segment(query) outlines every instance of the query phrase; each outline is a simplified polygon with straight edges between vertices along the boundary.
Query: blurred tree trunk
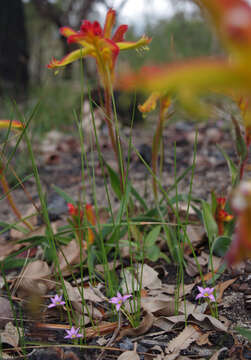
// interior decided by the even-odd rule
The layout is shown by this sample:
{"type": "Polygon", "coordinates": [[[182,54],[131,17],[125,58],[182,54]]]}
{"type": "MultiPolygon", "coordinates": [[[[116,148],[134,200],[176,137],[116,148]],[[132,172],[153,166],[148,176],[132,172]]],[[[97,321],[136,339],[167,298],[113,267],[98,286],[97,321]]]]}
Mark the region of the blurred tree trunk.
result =
{"type": "Polygon", "coordinates": [[[24,9],[22,0],[1,0],[0,21],[0,95],[9,95],[23,97],[28,87],[29,80],[28,65],[29,56],[26,32],[25,27],[25,22],[24,9]]]}

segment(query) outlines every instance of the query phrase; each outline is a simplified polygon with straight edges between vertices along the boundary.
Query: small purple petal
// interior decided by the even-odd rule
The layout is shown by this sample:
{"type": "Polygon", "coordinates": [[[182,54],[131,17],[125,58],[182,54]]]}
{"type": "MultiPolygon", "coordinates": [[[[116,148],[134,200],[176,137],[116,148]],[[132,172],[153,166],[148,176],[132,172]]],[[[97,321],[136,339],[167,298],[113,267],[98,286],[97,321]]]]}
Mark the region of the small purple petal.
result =
{"type": "Polygon", "coordinates": [[[110,299],[109,302],[112,303],[117,304],[119,300],[118,299],[117,297],[114,297],[110,299]]]}
{"type": "Polygon", "coordinates": [[[208,296],[211,301],[216,302],[216,300],[214,296],[214,295],[211,294],[208,296]]]}
{"type": "Polygon", "coordinates": [[[78,334],[79,328],[75,329],[73,326],[70,330],[66,330],[67,334],[64,338],[74,338],[78,337],[78,338],[83,336],[82,334],[78,334]]]}
{"type": "Polygon", "coordinates": [[[116,304],[116,310],[119,311],[122,304],[123,303],[120,303],[116,304]]]}
{"type": "Polygon", "coordinates": [[[198,289],[200,293],[204,293],[204,288],[199,286],[197,286],[198,289]]]}
{"type": "Polygon", "coordinates": [[[201,293],[197,295],[195,299],[196,300],[202,297],[204,297],[203,294],[202,295],[201,293]]]}
{"type": "Polygon", "coordinates": [[[122,297],[122,301],[125,302],[128,298],[132,297],[132,295],[125,295],[122,297]]]}
{"type": "Polygon", "coordinates": [[[56,306],[56,304],[52,303],[48,305],[48,308],[51,308],[56,306]]]}

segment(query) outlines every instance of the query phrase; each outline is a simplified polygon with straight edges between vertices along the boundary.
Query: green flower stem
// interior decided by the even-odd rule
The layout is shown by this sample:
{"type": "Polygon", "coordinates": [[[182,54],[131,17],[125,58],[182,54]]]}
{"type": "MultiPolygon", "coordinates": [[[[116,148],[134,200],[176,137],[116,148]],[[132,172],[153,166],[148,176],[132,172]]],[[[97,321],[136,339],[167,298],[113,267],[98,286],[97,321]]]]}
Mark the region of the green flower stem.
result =
{"type": "Polygon", "coordinates": [[[106,112],[105,120],[107,124],[110,138],[111,142],[115,155],[118,166],[118,168],[120,179],[121,189],[124,190],[123,172],[119,154],[118,146],[118,142],[116,140],[117,136],[115,136],[113,128],[112,117],[112,106],[111,108],[112,100],[112,91],[111,86],[107,86],[104,90],[105,94],[105,114],[106,112]]]}

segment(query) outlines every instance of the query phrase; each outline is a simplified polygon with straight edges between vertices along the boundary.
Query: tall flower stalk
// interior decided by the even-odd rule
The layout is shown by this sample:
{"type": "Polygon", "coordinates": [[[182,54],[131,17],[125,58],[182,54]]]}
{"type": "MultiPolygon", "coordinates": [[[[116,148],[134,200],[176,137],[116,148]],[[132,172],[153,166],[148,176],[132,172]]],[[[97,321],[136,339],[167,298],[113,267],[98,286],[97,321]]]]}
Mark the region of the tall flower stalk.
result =
{"type": "Polygon", "coordinates": [[[52,59],[48,66],[50,69],[63,67],[79,59],[89,56],[95,59],[98,72],[101,84],[104,89],[104,97],[105,103],[104,107],[105,115],[104,119],[108,128],[110,140],[118,165],[118,169],[120,170],[121,186],[123,189],[122,182],[122,175],[123,171],[121,167],[120,155],[117,141],[118,137],[114,128],[112,105],[112,92],[114,80],[114,74],[116,62],[120,51],[147,47],[151,40],[151,39],[143,35],[137,42],[129,42],[124,40],[124,36],[128,29],[128,25],[120,25],[112,36],[112,32],[116,19],[116,13],[113,9],[109,9],[106,16],[104,27],[102,28],[98,21],[91,22],[87,20],[84,20],[79,31],[77,32],[68,27],[62,27],[60,30],[61,34],[67,38],[68,43],[76,43],[82,46],[81,48],[70,53],[60,60],[52,59]]]}
{"type": "Polygon", "coordinates": [[[139,110],[142,112],[144,116],[151,111],[155,109],[158,101],[159,101],[159,116],[157,125],[156,130],[153,137],[152,150],[152,164],[153,178],[152,182],[155,199],[157,199],[158,192],[157,191],[157,183],[156,178],[158,174],[158,157],[163,131],[165,121],[172,116],[171,112],[168,113],[171,104],[171,100],[169,96],[165,95],[161,95],[158,91],[152,93],[147,99],[144,104],[138,106],[139,110]]]}

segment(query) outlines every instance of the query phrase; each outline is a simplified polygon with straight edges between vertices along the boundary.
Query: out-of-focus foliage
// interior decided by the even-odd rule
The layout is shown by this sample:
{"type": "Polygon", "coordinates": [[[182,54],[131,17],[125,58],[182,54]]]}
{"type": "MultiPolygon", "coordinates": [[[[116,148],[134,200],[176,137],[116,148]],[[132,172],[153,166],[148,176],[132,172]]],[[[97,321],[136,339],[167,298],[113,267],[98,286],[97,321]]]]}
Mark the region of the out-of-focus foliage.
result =
{"type": "MultiPolygon", "coordinates": [[[[23,107],[25,113],[25,109],[31,109],[36,102],[41,100],[41,107],[36,119],[36,130],[40,134],[54,128],[67,129],[69,124],[73,122],[73,110],[79,110],[80,102],[79,91],[76,87],[76,82],[80,76],[80,63],[73,64],[69,72],[64,71],[56,76],[49,72],[46,65],[52,56],[60,58],[66,53],[73,50],[59,34],[58,28],[50,18],[44,16],[36,9],[32,0],[24,3],[26,23],[30,54],[29,62],[30,86],[27,103],[23,107]]],[[[186,15],[178,12],[173,18],[167,18],[153,24],[146,24],[144,29],[139,32],[153,37],[150,47],[150,51],[139,53],[135,50],[133,55],[125,52],[121,53],[117,67],[125,69],[127,67],[139,68],[142,64],[158,63],[200,55],[207,55],[219,50],[206,22],[197,13],[186,15]]],[[[95,64],[95,60],[84,63],[84,81],[95,86],[95,64]]],[[[72,15],[67,18],[71,21],[69,25],[76,29],[78,28],[76,16],[78,6],[82,4],[82,0],[75,0],[72,15]]],[[[135,40],[139,37],[138,30],[130,25],[126,40],[135,40]]],[[[61,11],[66,10],[71,1],[63,0],[52,3],[61,11]]],[[[5,118],[11,117],[11,111],[2,103],[0,109],[0,114],[5,118]]],[[[91,20],[99,17],[93,7],[87,18],[91,20]]],[[[128,100],[128,93],[125,102],[134,103],[133,98],[128,100]]]]}
{"type": "MultiPolygon", "coordinates": [[[[186,15],[181,12],[179,12],[169,19],[163,19],[155,24],[147,24],[144,31],[148,36],[152,36],[152,41],[150,45],[150,51],[143,56],[139,55],[134,57],[127,57],[125,53],[120,58],[129,63],[132,68],[138,68],[147,63],[158,63],[169,62],[180,59],[198,56],[204,56],[214,54],[220,52],[220,48],[216,39],[212,34],[211,30],[207,23],[196,13],[186,15]]],[[[135,37],[133,30],[128,31],[128,37],[135,37]]]]}

